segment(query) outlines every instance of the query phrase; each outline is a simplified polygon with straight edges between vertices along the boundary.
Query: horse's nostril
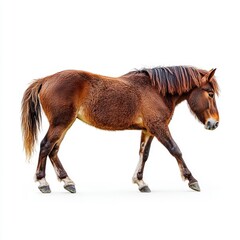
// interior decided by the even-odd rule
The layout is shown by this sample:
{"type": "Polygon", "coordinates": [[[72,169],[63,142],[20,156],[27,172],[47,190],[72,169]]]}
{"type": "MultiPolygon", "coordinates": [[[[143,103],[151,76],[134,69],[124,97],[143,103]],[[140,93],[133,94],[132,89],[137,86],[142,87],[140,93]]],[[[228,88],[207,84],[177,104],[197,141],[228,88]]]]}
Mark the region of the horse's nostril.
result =
{"type": "Polygon", "coordinates": [[[209,130],[213,130],[217,128],[219,124],[219,122],[212,118],[208,119],[205,125],[205,128],[209,130]]]}
{"type": "Polygon", "coordinates": [[[209,121],[211,120],[207,121],[207,127],[210,129],[213,125],[211,121],[209,121]]]}

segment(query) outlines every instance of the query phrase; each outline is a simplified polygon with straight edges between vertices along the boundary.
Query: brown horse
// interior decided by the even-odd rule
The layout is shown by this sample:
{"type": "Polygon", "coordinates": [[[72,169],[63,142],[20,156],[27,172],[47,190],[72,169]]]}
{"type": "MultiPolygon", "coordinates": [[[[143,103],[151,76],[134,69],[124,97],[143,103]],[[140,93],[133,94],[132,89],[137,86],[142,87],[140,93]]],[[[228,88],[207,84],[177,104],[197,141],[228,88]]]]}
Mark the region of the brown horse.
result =
{"type": "Polygon", "coordinates": [[[63,71],[35,81],[25,91],[22,102],[22,127],[25,151],[29,159],[33,151],[41,121],[41,106],[49,121],[49,128],[40,145],[40,151],[36,174],[36,179],[39,183],[40,192],[47,193],[51,192],[45,177],[46,159],[49,157],[59,179],[64,182],[64,188],[70,192],[76,192],[74,182],[69,178],[58,157],[60,145],[66,133],[77,118],[97,128],[108,130],[116,130],[135,129],[142,130],[139,155],[140,159],[133,176],[133,182],[137,184],[141,192],[151,192],[148,186],[143,180],[144,167],[148,157],[151,143],[155,136],[176,159],[183,179],[188,181],[189,187],[194,190],[201,191],[198,183],[183,160],[181,151],[171,136],[168,125],[173,115],[175,107],[184,100],[187,100],[192,113],[204,124],[206,129],[212,130],[218,127],[219,116],[215,101],[215,94],[218,94],[218,85],[214,76],[215,69],[207,71],[187,66],[175,66],[171,67],[160,67],[133,71],[117,78],[102,76],[83,71],[71,70],[63,71]]]}

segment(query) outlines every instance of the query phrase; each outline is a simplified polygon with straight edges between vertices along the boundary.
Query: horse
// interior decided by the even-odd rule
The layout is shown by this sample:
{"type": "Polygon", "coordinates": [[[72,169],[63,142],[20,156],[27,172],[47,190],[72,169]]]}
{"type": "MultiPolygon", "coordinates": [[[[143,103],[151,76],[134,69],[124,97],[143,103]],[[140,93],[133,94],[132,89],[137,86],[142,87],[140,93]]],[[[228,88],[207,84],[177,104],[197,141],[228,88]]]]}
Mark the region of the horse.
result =
{"type": "Polygon", "coordinates": [[[209,71],[190,66],[171,66],[166,67],[145,68],[132,71],[119,77],[108,77],[80,70],[67,70],[33,81],[25,91],[22,99],[21,120],[24,147],[27,159],[30,159],[33,152],[41,125],[41,111],[43,110],[49,122],[49,129],[40,144],[40,150],[35,177],[39,184],[38,188],[43,193],[51,193],[50,188],[45,176],[45,172],[47,157],[49,157],[59,180],[64,182],[64,188],[71,193],[76,193],[75,184],[68,175],[58,157],[58,152],[65,135],[76,119],[80,120],[94,127],[105,130],[141,130],[141,137],[138,163],[132,179],[133,183],[137,184],[140,192],[150,192],[150,189],[143,179],[144,168],[147,161],[152,140],[155,136],[160,143],[164,145],[170,153],[176,159],[183,179],[188,181],[188,185],[192,190],[201,191],[198,183],[184,161],[181,151],[172,137],[168,126],[173,115],[175,107],[183,101],[187,100],[191,113],[209,130],[217,129],[219,122],[219,115],[216,103],[215,96],[219,94],[219,87],[214,75],[216,68],[209,71]]]}

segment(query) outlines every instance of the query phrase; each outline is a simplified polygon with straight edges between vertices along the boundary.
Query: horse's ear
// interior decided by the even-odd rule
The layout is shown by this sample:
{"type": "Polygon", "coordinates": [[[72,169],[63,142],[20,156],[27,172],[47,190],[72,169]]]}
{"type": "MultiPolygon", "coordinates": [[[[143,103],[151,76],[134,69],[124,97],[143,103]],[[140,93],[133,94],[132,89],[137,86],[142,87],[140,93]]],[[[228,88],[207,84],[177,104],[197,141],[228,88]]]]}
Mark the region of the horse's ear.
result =
{"type": "Polygon", "coordinates": [[[208,81],[212,81],[211,80],[215,73],[216,69],[217,68],[215,68],[211,69],[208,73],[209,74],[208,77],[208,81]]]}
{"type": "Polygon", "coordinates": [[[206,83],[209,82],[210,82],[214,75],[216,70],[216,68],[214,68],[209,71],[204,75],[203,74],[202,81],[206,83]]]}

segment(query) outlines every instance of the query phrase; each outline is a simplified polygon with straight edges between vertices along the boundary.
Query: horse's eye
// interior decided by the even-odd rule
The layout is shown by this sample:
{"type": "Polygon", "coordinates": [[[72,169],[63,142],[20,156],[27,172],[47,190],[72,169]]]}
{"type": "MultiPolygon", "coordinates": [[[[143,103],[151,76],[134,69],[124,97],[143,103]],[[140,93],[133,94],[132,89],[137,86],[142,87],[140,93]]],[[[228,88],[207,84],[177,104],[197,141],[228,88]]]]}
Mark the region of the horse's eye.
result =
{"type": "Polygon", "coordinates": [[[208,92],[209,96],[209,97],[213,98],[214,97],[214,93],[212,92],[208,92]]]}

